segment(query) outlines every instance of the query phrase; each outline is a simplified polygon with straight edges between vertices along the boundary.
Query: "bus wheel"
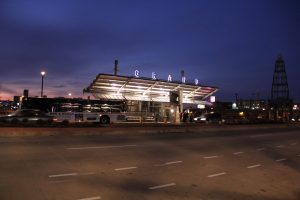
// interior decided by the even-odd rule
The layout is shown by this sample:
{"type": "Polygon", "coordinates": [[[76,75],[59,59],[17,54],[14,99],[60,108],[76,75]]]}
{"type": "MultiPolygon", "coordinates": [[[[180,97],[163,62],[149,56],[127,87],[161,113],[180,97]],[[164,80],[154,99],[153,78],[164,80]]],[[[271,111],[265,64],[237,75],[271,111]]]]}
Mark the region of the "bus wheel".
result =
{"type": "Polygon", "coordinates": [[[110,122],[110,120],[108,116],[102,116],[100,119],[100,123],[103,124],[109,124],[110,122]]]}

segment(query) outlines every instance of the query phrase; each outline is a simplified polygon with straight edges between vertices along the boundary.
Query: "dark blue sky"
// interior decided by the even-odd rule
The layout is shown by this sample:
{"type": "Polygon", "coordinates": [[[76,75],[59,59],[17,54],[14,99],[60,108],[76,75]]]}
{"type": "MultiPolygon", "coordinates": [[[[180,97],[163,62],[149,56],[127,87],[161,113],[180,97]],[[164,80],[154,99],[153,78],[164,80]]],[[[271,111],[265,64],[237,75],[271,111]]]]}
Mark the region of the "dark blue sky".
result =
{"type": "Polygon", "coordinates": [[[29,89],[32,96],[38,96],[40,92],[41,79],[40,72],[43,68],[47,71],[44,93],[50,97],[65,96],[70,92],[76,97],[82,97],[82,89],[88,86],[98,73],[113,73],[114,60],[119,59],[120,75],[133,75],[135,69],[139,69],[142,76],[151,77],[151,72],[155,71],[159,79],[166,79],[169,73],[179,80],[181,69],[185,70],[188,81],[198,77],[200,84],[216,86],[220,88],[216,95],[218,100],[234,100],[236,92],[242,98],[249,98],[254,97],[253,93],[259,93],[262,98],[269,98],[275,61],[278,54],[282,54],[285,60],[289,86],[291,95],[296,101],[300,101],[299,83],[300,69],[300,1],[296,0],[232,0],[228,1],[218,0],[146,0],[127,1],[106,0],[80,0],[51,0],[47,1],[39,0],[16,1],[12,0],[0,0],[0,95],[2,99],[22,94],[23,89],[29,89]]]}

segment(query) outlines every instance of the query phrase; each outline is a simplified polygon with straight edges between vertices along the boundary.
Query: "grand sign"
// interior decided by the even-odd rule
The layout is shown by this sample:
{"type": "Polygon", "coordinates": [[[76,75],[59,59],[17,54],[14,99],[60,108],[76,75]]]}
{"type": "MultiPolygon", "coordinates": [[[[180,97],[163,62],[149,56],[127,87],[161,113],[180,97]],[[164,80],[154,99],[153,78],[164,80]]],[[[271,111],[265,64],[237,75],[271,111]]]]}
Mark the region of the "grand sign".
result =
{"type": "MultiPolygon", "coordinates": [[[[137,78],[141,77],[140,76],[140,72],[139,70],[135,70],[134,72],[134,76],[137,78]]],[[[157,80],[157,76],[156,72],[152,72],[151,77],[153,80],[157,80]]],[[[172,82],[172,76],[170,73],[167,78],[168,83],[169,82],[172,82]]],[[[184,76],[182,76],[181,81],[182,83],[186,83],[186,77],[184,76]]],[[[196,77],[194,80],[194,84],[197,85],[199,84],[199,81],[196,77]]]]}

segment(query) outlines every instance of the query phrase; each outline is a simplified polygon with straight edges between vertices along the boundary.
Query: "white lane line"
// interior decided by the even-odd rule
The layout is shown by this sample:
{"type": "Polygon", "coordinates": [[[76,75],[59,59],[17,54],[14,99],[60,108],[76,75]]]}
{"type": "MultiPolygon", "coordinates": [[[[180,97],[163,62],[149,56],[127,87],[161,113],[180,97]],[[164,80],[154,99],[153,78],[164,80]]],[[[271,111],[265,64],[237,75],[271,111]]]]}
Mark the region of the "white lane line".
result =
{"type": "Polygon", "coordinates": [[[171,183],[167,184],[161,185],[149,187],[148,189],[153,190],[167,187],[175,186],[177,184],[173,183],[171,183]]]}
{"type": "Polygon", "coordinates": [[[227,172],[223,172],[219,173],[206,176],[209,178],[210,178],[219,176],[227,174],[225,173],[227,172]]]}
{"type": "Polygon", "coordinates": [[[60,174],[48,175],[48,178],[53,178],[64,177],[71,176],[86,175],[92,175],[96,173],[93,172],[89,172],[85,173],[72,173],[60,174]]]}
{"type": "Polygon", "coordinates": [[[234,152],[236,153],[232,153],[235,155],[244,154],[244,152],[234,152]]]}
{"type": "Polygon", "coordinates": [[[118,171],[127,170],[136,169],[138,167],[127,167],[123,168],[119,168],[113,170],[118,171]]]}
{"type": "Polygon", "coordinates": [[[264,148],[259,148],[255,150],[259,151],[264,151],[266,149],[264,148]]]}
{"type": "Polygon", "coordinates": [[[292,143],[289,145],[293,146],[298,144],[296,141],[295,143],[292,143]]]}
{"type": "Polygon", "coordinates": [[[182,163],[184,161],[173,161],[165,163],[165,165],[169,165],[173,164],[182,163]]]}
{"type": "Polygon", "coordinates": [[[90,197],[78,199],[76,200],[97,200],[102,198],[100,196],[96,196],[94,197],[90,197]]]}
{"type": "Polygon", "coordinates": [[[286,158],[281,158],[283,159],[277,159],[276,162],[281,162],[287,160],[286,158]]]}
{"type": "Polygon", "coordinates": [[[282,148],[286,146],[283,145],[282,145],[275,146],[278,148],[282,148]]]}
{"type": "Polygon", "coordinates": [[[202,158],[207,159],[218,158],[220,156],[207,156],[202,158]]]}
{"type": "Polygon", "coordinates": [[[102,149],[117,148],[122,148],[131,147],[135,147],[138,145],[122,145],[118,146],[98,146],[82,147],[75,147],[65,148],[68,150],[78,150],[93,149],[102,149]]]}
{"type": "Polygon", "coordinates": [[[170,161],[172,162],[168,162],[161,164],[157,164],[153,166],[164,166],[176,164],[184,162],[182,161],[170,161]]]}
{"type": "Polygon", "coordinates": [[[253,165],[246,167],[249,169],[258,167],[262,166],[259,164],[255,164],[257,165],[253,165]]]}
{"type": "Polygon", "coordinates": [[[77,173],[65,173],[67,174],[62,174],[48,175],[49,178],[63,177],[70,176],[76,176],[79,174],[77,173]]]}

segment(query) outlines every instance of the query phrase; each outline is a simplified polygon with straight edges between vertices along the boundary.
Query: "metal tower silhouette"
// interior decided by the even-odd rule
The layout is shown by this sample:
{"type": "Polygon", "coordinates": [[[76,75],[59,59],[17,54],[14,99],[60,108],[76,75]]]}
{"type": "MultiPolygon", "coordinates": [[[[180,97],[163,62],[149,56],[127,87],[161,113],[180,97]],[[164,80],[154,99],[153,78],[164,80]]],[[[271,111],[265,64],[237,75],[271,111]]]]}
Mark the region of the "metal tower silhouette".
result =
{"type": "Polygon", "coordinates": [[[274,103],[279,104],[283,104],[289,101],[289,90],[288,85],[286,72],[285,68],[285,64],[283,59],[281,55],[279,55],[275,63],[275,70],[274,70],[272,86],[271,93],[271,99],[274,103]]]}

